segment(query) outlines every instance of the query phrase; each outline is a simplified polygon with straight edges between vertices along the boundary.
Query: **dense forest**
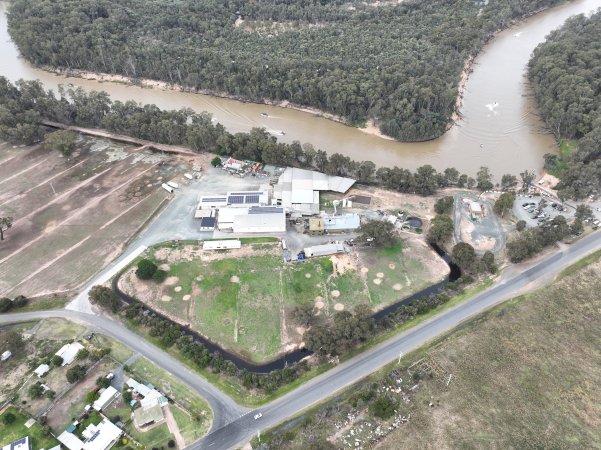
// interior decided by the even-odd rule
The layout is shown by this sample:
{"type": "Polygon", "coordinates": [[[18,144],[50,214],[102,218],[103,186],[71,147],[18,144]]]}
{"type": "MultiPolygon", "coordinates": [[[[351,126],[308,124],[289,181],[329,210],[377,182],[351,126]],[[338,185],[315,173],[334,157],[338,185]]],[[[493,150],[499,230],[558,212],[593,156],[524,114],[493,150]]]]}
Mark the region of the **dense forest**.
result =
{"type": "Polygon", "coordinates": [[[455,168],[448,168],[439,173],[430,165],[421,166],[414,172],[397,167],[376,169],[375,163],[368,161],[356,162],[346,156],[336,153],[329,155],[324,151],[315,148],[309,143],[302,144],[296,141],[290,144],[282,143],[263,129],[256,128],[247,133],[230,134],[221,124],[213,124],[210,113],[196,113],[190,109],[172,110],[161,110],[155,105],[140,105],[133,101],[111,101],[106,92],[86,92],[82,89],[59,89],[58,93],[45,90],[39,81],[19,81],[13,84],[4,77],[0,77],[0,139],[15,144],[33,144],[41,141],[48,130],[40,123],[44,120],[58,121],[64,124],[99,128],[160,143],[186,146],[198,152],[208,151],[228,156],[283,166],[296,166],[313,168],[331,175],[349,176],[365,183],[379,184],[392,190],[428,195],[436,193],[438,189],[446,186],[475,187],[484,190],[492,188],[492,176],[487,168],[481,168],[475,179],[459,173],[455,168]]]}
{"type": "Polygon", "coordinates": [[[444,132],[455,109],[459,80],[467,57],[476,54],[497,29],[506,27],[514,20],[562,0],[410,0],[404,1],[314,0],[265,0],[258,2],[238,0],[12,0],[8,18],[9,32],[23,55],[37,65],[119,74],[135,78],[159,79],[188,88],[228,94],[257,101],[268,99],[312,106],[345,118],[349,123],[360,124],[373,118],[383,133],[401,140],[422,140],[437,137],[444,132]]]}
{"type": "Polygon", "coordinates": [[[580,198],[601,192],[601,11],[588,18],[583,15],[572,17],[559,29],[551,33],[545,42],[537,47],[529,64],[529,77],[544,120],[560,142],[569,139],[577,140],[576,149],[570,153],[565,152],[561,155],[545,155],[545,168],[560,177],[561,181],[558,186],[561,196],[565,198],[580,198]]]}

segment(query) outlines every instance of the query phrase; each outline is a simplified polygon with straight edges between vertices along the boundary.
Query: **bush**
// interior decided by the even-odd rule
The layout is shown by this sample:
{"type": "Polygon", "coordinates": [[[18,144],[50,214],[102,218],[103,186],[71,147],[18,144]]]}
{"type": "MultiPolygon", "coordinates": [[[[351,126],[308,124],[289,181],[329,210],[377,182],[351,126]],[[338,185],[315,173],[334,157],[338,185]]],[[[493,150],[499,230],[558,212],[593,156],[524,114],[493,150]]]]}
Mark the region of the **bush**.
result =
{"type": "Polygon", "coordinates": [[[526,222],[523,220],[519,220],[516,224],[516,230],[519,231],[523,231],[526,227],[526,222]]]}
{"type": "Polygon", "coordinates": [[[13,424],[16,420],[16,416],[10,412],[6,412],[6,413],[2,415],[2,420],[3,424],[8,425],[9,425],[13,424]]]}
{"type": "Polygon", "coordinates": [[[61,356],[57,355],[53,355],[50,361],[52,366],[56,367],[60,367],[63,363],[63,359],[61,356]]]}
{"type": "Polygon", "coordinates": [[[222,163],[222,161],[220,157],[216,156],[211,160],[211,164],[213,167],[217,167],[221,165],[222,163]]]}
{"type": "Polygon", "coordinates": [[[147,259],[143,259],[138,263],[136,273],[135,271],[137,277],[143,280],[148,280],[152,278],[157,270],[157,266],[151,261],[147,259]]]}
{"type": "Polygon", "coordinates": [[[435,202],[434,209],[437,214],[450,214],[453,208],[454,200],[452,196],[446,196],[439,199],[435,202]]]}
{"type": "Polygon", "coordinates": [[[121,305],[121,301],[117,295],[112,289],[102,286],[93,286],[90,290],[89,294],[89,298],[92,304],[96,304],[102,307],[110,310],[115,313],[120,309],[121,305]]]}
{"type": "Polygon", "coordinates": [[[380,396],[369,406],[369,411],[372,416],[378,417],[383,419],[387,419],[393,416],[396,404],[387,397],[380,396]]]}
{"type": "Polygon", "coordinates": [[[160,284],[164,282],[168,274],[168,272],[160,269],[157,269],[153,275],[152,278],[156,283],[160,284]]]}
{"type": "Polygon", "coordinates": [[[132,398],[132,393],[128,390],[124,390],[122,394],[122,396],[123,402],[128,404],[131,402],[132,398]]]}
{"type": "Polygon", "coordinates": [[[168,443],[168,447],[170,448],[174,448],[175,446],[175,441],[173,440],[169,440],[168,443]]]}
{"type": "Polygon", "coordinates": [[[81,365],[76,365],[72,367],[66,372],[66,376],[67,380],[71,383],[74,383],[84,378],[86,371],[86,367],[81,365]]]}
{"type": "Polygon", "coordinates": [[[13,304],[11,300],[9,298],[3,297],[4,298],[0,298],[0,313],[6,312],[10,310],[13,306],[13,304]]]}
{"type": "Polygon", "coordinates": [[[29,397],[33,399],[41,398],[44,394],[44,390],[40,382],[37,382],[29,387],[28,392],[29,397]]]}
{"type": "Polygon", "coordinates": [[[98,377],[96,381],[96,385],[101,388],[107,388],[109,385],[110,387],[110,381],[108,378],[104,377],[98,377]]]}
{"type": "Polygon", "coordinates": [[[86,359],[89,355],[90,354],[89,350],[88,350],[84,348],[84,349],[79,350],[79,351],[76,356],[76,357],[78,360],[82,360],[86,359]]]}
{"type": "Polygon", "coordinates": [[[100,396],[100,394],[96,391],[91,391],[87,393],[85,399],[86,403],[94,403],[100,396]]]}

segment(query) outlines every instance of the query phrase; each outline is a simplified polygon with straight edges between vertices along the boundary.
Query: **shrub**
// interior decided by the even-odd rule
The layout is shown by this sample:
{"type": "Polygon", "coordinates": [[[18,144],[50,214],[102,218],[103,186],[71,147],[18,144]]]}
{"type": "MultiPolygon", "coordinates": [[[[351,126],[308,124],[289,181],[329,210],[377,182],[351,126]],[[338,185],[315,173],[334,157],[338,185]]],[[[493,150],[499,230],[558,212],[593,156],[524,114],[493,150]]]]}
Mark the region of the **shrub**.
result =
{"type": "Polygon", "coordinates": [[[213,167],[217,167],[221,165],[222,163],[222,161],[220,157],[216,156],[211,160],[211,164],[213,167]]]}
{"type": "Polygon", "coordinates": [[[86,359],[89,355],[90,354],[89,350],[88,350],[84,348],[84,349],[79,350],[79,351],[76,356],[76,357],[78,360],[82,360],[86,359]]]}
{"type": "Polygon", "coordinates": [[[16,420],[16,416],[10,412],[5,412],[7,413],[3,414],[2,419],[3,424],[8,425],[9,425],[13,424],[16,420]]]}
{"type": "Polygon", "coordinates": [[[434,206],[434,209],[437,214],[450,214],[453,208],[454,200],[452,196],[446,196],[437,200],[434,206]]]}
{"type": "Polygon", "coordinates": [[[393,416],[396,404],[387,397],[380,396],[370,405],[369,410],[371,415],[384,419],[387,419],[393,416]]]}
{"type": "Polygon", "coordinates": [[[88,403],[92,403],[96,401],[100,396],[100,394],[96,391],[91,391],[87,393],[85,399],[87,404],[88,403]]]}
{"type": "Polygon", "coordinates": [[[523,231],[526,227],[526,222],[523,220],[521,220],[516,223],[516,230],[519,231],[523,231]]]}
{"type": "Polygon", "coordinates": [[[170,448],[174,448],[175,446],[175,441],[173,440],[169,440],[168,443],[168,447],[170,448]]]}
{"type": "Polygon", "coordinates": [[[143,280],[148,280],[152,278],[157,270],[157,266],[151,261],[147,259],[143,259],[138,263],[136,273],[135,271],[137,277],[143,280]]]}
{"type": "Polygon", "coordinates": [[[63,359],[61,356],[57,355],[53,355],[50,361],[52,365],[52,366],[59,367],[63,364],[63,359]]]}
{"type": "Polygon", "coordinates": [[[121,302],[119,298],[113,290],[109,288],[102,286],[93,286],[90,290],[89,294],[89,298],[92,303],[111,310],[113,312],[117,312],[121,306],[121,302]]]}
{"type": "Polygon", "coordinates": [[[72,367],[66,372],[66,376],[67,380],[71,383],[74,383],[82,379],[85,375],[86,371],[86,367],[81,365],[76,365],[72,367]]]}
{"type": "Polygon", "coordinates": [[[107,388],[109,385],[110,387],[110,380],[105,377],[98,377],[96,381],[96,385],[101,388],[107,388]]]}
{"type": "Polygon", "coordinates": [[[157,269],[153,275],[152,278],[156,283],[160,284],[164,282],[168,274],[168,272],[160,269],[157,269]]]}

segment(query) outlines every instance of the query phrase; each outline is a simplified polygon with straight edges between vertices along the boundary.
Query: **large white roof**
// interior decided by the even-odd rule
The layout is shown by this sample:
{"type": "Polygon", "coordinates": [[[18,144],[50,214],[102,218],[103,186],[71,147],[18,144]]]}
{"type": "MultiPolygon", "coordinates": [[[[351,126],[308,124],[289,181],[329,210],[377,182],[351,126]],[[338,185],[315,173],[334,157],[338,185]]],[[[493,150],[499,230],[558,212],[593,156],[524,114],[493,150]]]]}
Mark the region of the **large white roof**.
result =
{"type": "Polygon", "coordinates": [[[62,357],[63,361],[62,366],[68,365],[74,360],[77,354],[80,350],[84,349],[83,345],[77,342],[64,345],[55,355],[62,357]]]}
{"type": "Polygon", "coordinates": [[[95,410],[99,411],[105,408],[116,396],[118,392],[113,386],[109,386],[101,393],[99,398],[94,402],[93,407],[95,410]]]}

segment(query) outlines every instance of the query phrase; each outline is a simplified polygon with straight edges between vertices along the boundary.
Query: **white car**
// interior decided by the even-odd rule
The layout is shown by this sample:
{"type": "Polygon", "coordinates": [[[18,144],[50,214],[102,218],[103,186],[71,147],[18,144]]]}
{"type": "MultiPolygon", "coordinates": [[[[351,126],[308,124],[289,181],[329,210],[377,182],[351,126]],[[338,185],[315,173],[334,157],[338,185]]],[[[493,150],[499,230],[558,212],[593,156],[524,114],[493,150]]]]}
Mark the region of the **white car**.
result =
{"type": "Polygon", "coordinates": [[[254,415],[254,420],[257,420],[261,418],[262,417],[262,413],[258,412],[260,413],[258,413],[254,415]]]}

